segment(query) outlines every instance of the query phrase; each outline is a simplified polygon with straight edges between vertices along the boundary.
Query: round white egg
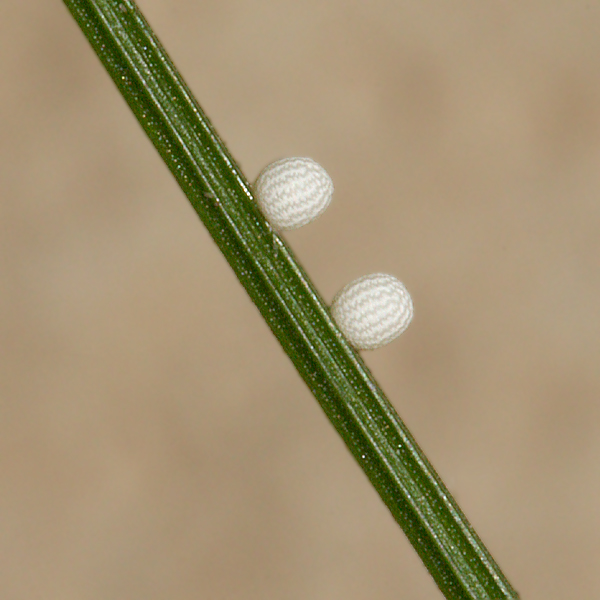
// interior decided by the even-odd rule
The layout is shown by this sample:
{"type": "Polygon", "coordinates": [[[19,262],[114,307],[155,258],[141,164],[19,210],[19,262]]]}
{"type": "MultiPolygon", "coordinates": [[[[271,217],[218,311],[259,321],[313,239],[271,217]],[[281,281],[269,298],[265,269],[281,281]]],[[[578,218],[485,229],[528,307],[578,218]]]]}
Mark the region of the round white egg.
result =
{"type": "Polygon", "coordinates": [[[254,185],[255,198],[263,213],[274,228],[279,231],[295,229],[312,221],[322,214],[330,203],[333,195],[333,182],[325,170],[316,162],[309,158],[297,157],[279,160],[267,166],[259,175],[254,185]]]}
{"type": "Polygon", "coordinates": [[[410,295],[403,284],[393,276],[379,273],[364,276],[352,282],[342,289],[334,299],[331,308],[331,313],[336,323],[351,344],[358,350],[372,350],[385,345],[393,340],[406,330],[413,317],[413,304],[410,295]]]}

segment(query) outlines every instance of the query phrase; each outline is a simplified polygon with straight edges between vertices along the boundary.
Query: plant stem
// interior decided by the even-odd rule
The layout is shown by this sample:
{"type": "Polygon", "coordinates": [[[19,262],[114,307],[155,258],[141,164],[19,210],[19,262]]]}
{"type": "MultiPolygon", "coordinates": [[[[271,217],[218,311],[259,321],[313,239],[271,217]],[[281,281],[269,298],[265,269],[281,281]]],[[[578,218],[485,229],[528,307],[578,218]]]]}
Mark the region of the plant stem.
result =
{"type": "Polygon", "coordinates": [[[252,189],[133,1],[129,0],[63,0],[137,118],[252,299],[328,417],[410,541],[447,599],[514,599],[518,597],[366,367],[332,321],[329,310],[284,241],[271,228],[253,201],[252,189]]]}

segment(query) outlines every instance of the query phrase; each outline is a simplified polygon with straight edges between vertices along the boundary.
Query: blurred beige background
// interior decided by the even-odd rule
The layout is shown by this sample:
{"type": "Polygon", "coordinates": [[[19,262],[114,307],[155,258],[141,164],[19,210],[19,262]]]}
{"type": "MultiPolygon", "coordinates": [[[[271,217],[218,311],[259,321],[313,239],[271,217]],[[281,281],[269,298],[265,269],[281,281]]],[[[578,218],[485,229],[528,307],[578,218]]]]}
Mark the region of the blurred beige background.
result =
{"type": "MultiPolygon", "coordinates": [[[[327,301],[352,278],[377,270],[397,274],[413,294],[417,316],[405,336],[387,348],[363,356],[523,599],[598,599],[600,591],[600,2],[573,0],[481,1],[382,0],[356,1],[139,0],[141,8],[250,180],[270,161],[290,155],[309,155],[327,167],[337,188],[333,205],[319,221],[286,237],[327,301]]],[[[421,600],[442,598],[418,558],[308,392],[125,105],[61,1],[4,0],[0,5],[0,593],[2,600],[149,600],[160,599],[421,600]]]]}

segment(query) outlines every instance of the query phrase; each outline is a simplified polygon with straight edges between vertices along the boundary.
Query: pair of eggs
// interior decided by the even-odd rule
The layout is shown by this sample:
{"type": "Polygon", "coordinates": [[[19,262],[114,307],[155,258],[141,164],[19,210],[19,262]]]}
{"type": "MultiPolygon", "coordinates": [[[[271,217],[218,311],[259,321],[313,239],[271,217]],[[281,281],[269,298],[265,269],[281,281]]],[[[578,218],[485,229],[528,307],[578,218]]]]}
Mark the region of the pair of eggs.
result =
{"type": "MultiPolygon", "coordinates": [[[[353,346],[359,350],[375,349],[387,344],[400,335],[410,324],[413,314],[412,300],[404,285],[392,275],[375,273],[361,277],[344,287],[335,297],[331,306],[331,314],[338,327],[353,346]]],[[[274,229],[278,231],[292,230],[307,224],[314,220],[324,212],[330,203],[333,195],[333,182],[325,170],[311,158],[294,157],[279,160],[267,166],[259,175],[254,185],[255,198],[261,210],[274,229]]]]}

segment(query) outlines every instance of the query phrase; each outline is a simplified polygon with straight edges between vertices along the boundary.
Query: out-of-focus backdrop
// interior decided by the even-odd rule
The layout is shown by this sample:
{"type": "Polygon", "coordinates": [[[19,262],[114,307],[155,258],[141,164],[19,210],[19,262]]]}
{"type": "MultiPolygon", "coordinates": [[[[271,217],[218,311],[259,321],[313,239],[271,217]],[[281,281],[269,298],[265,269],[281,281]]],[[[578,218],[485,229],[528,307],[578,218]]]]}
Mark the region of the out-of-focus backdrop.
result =
{"type": "MultiPolygon", "coordinates": [[[[600,4],[583,0],[506,2],[406,0],[339,1],[141,0],[139,5],[250,180],[270,161],[291,155],[312,156],[328,170],[337,186],[333,204],[318,222],[285,236],[327,301],[348,281],[372,271],[390,272],[403,280],[415,299],[415,321],[398,342],[363,357],[523,599],[600,598],[600,4]]],[[[4,0],[0,5],[0,593],[2,600],[150,600],[157,599],[430,600],[442,597],[416,555],[322,413],[183,196],[61,1],[4,0]]]]}

